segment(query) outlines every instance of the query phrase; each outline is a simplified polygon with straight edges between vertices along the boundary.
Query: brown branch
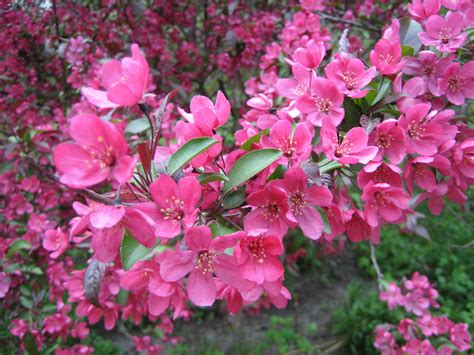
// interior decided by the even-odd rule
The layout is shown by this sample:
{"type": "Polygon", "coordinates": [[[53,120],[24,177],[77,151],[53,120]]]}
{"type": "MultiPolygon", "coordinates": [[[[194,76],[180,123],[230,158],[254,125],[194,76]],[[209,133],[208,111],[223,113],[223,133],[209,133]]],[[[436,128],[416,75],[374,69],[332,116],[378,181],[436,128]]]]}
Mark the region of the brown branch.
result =
{"type": "Polygon", "coordinates": [[[343,18],[338,17],[330,15],[325,13],[319,12],[320,17],[324,19],[326,19],[330,21],[343,23],[349,25],[356,27],[379,33],[381,33],[381,29],[374,26],[368,24],[364,24],[357,22],[343,19],[343,18]]]}

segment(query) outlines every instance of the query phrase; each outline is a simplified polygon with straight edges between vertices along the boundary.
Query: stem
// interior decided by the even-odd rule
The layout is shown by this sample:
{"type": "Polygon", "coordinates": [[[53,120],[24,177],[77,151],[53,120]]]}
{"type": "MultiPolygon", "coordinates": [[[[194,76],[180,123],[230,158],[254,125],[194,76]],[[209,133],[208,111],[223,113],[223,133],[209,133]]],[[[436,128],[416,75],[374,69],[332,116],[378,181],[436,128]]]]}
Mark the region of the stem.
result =
{"type": "Polygon", "coordinates": [[[376,250],[375,245],[371,242],[370,241],[370,245],[371,251],[370,249],[371,259],[372,263],[377,274],[377,278],[379,290],[382,291],[384,290],[383,283],[383,275],[378,264],[376,257],[376,250]]]}

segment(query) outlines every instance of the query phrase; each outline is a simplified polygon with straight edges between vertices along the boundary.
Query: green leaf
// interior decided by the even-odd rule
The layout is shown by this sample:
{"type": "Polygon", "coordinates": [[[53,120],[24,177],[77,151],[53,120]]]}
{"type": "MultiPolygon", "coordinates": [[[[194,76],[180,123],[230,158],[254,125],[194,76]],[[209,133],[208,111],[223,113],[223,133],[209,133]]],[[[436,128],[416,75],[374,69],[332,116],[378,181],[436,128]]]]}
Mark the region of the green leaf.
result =
{"type": "Polygon", "coordinates": [[[245,192],[241,190],[236,190],[238,191],[233,191],[229,193],[224,197],[223,201],[223,205],[224,209],[233,209],[238,207],[244,203],[246,196],[245,192]]]}
{"type": "Polygon", "coordinates": [[[357,126],[359,125],[362,112],[361,108],[355,103],[353,99],[349,98],[345,98],[344,101],[343,105],[345,114],[344,119],[344,125],[343,129],[348,130],[352,127],[357,126]]]}
{"type": "Polygon", "coordinates": [[[241,146],[240,149],[247,150],[245,151],[250,151],[252,148],[253,143],[258,143],[263,135],[268,135],[270,131],[270,129],[265,129],[252,136],[245,141],[241,146]]]}
{"type": "Polygon", "coordinates": [[[204,185],[205,184],[216,181],[229,181],[229,180],[225,175],[217,173],[202,173],[198,178],[199,182],[204,185]]]}
{"type": "Polygon", "coordinates": [[[25,335],[23,339],[23,343],[26,351],[29,355],[34,355],[39,354],[34,336],[28,331],[25,335]]]}
{"type": "Polygon", "coordinates": [[[121,289],[117,295],[116,297],[116,301],[120,304],[124,306],[126,305],[129,295],[129,291],[124,290],[126,289],[121,289]]]}
{"type": "Polygon", "coordinates": [[[136,119],[130,122],[127,126],[125,130],[126,133],[136,134],[141,133],[145,131],[150,128],[150,125],[146,117],[136,119]]]}
{"type": "Polygon", "coordinates": [[[418,36],[418,33],[422,32],[423,30],[420,24],[413,20],[408,17],[405,17],[400,20],[400,31],[399,29],[400,37],[400,41],[402,46],[409,46],[413,48],[415,54],[421,49],[422,45],[421,41],[418,36]]]}
{"type": "Polygon", "coordinates": [[[231,228],[231,227],[226,225],[223,223],[215,222],[217,223],[212,223],[210,226],[210,228],[212,232],[212,236],[214,237],[218,236],[222,236],[230,234],[236,232],[236,229],[231,228]]]}
{"type": "Polygon", "coordinates": [[[386,79],[385,80],[383,79],[380,85],[376,96],[372,103],[372,105],[374,105],[382,99],[385,95],[389,87],[390,87],[391,81],[386,79]]]}
{"type": "Polygon", "coordinates": [[[317,206],[318,212],[320,213],[324,226],[324,232],[327,234],[331,234],[331,229],[327,216],[325,212],[322,208],[317,206]]]}
{"type": "Polygon", "coordinates": [[[24,296],[20,296],[20,304],[24,307],[28,309],[32,309],[33,307],[33,305],[32,300],[24,296]]]}
{"type": "Polygon", "coordinates": [[[403,46],[402,47],[402,57],[409,56],[413,56],[414,54],[414,48],[410,46],[405,45],[403,46]]]}
{"type": "Polygon", "coordinates": [[[218,143],[219,141],[213,138],[205,137],[198,137],[200,138],[195,138],[187,142],[176,151],[170,158],[168,162],[168,172],[171,176],[178,171],[190,161],[198,155],[202,153],[209,148],[214,145],[218,143]]]}
{"type": "Polygon", "coordinates": [[[10,257],[15,254],[22,250],[26,250],[30,249],[32,245],[28,242],[22,239],[16,239],[10,246],[10,247],[7,253],[7,257],[10,257]]]}
{"type": "Polygon", "coordinates": [[[320,173],[323,173],[332,170],[336,169],[342,166],[339,162],[335,161],[330,161],[332,162],[326,163],[323,165],[318,163],[320,173]]]}
{"type": "Polygon", "coordinates": [[[145,247],[136,241],[132,236],[127,233],[123,238],[120,250],[122,266],[124,270],[128,270],[138,261],[146,259],[152,255],[153,249],[145,247]]]}
{"type": "Polygon", "coordinates": [[[35,275],[43,275],[43,270],[40,268],[36,266],[28,270],[31,273],[35,275]]]}
{"type": "Polygon", "coordinates": [[[281,165],[278,165],[275,169],[273,173],[267,178],[267,181],[269,181],[277,179],[282,179],[287,169],[281,165]]]}
{"type": "Polygon", "coordinates": [[[282,155],[281,151],[274,149],[262,149],[249,152],[244,155],[236,162],[227,175],[230,180],[224,183],[224,192],[230,191],[233,187],[237,186],[251,178],[263,170],[278,159],[282,155]]]}

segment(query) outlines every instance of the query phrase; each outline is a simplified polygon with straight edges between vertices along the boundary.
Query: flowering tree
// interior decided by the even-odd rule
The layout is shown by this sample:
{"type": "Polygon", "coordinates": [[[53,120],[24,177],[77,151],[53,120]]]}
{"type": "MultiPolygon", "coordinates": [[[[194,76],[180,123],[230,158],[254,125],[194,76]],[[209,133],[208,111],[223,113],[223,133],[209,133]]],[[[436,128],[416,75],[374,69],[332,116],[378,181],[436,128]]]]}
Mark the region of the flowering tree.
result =
{"type": "MultiPolygon", "coordinates": [[[[2,240],[3,270],[0,274],[0,295],[8,305],[19,299],[28,310],[44,304],[45,293],[33,277],[44,274],[42,268],[20,268],[28,253],[47,265],[45,277],[53,310],[44,318],[14,319],[11,332],[22,339],[22,346],[41,348],[44,341],[88,337],[87,323],[72,318],[72,312],[94,324],[102,320],[107,331],[113,329],[119,316],[140,325],[143,317],[163,322],[189,315],[189,304],[205,308],[223,300],[232,315],[248,304],[270,304],[283,309],[292,296],[284,284],[285,243],[296,228],[311,241],[331,245],[334,239],[371,243],[381,288],[384,283],[374,255],[384,224],[404,224],[413,228],[414,209],[426,200],[430,211],[439,216],[446,198],[462,205],[467,199],[465,192],[474,181],[474,135],[468,115],[469,99],[474,98],[474,65],[468,48],[474,11],[470,1],[415,0],[404,9],[366,1],[343,10],[326,7],[323,1],[284,2],[279,9],[235,2],[197,7],[183,1],[125,6],[112,2],[102,9],[91,5],[56,5],[42,10],[11,5],[5,11],[6,31],[2,38],[16,55],[4,54],[2,68],[8,81],[2,106],[7,142],[1,192],[5,197],[3,231],[13,236],[2,240]],[[367,19],[381,17],[380,27],[374,27],[367,19]],[[205,94],[192,97],[187,106],[187,90],[205,94]],[[322,21],[333,24],[334,39],[322,21]],[[128,46],[123,37],[131,38],[130,54],[126,54],[128,46]],[[378,36],[373,44],[367,31],[378,36]],[[143,28],[159,28],[158,33],[143,28]]],[[[78,344],[67,350],[57,342],[57,353],[90,352],[87,346],[78,344]]],[[[136,339],[138,348],[157,351],[148,338],[136,339]]]]}

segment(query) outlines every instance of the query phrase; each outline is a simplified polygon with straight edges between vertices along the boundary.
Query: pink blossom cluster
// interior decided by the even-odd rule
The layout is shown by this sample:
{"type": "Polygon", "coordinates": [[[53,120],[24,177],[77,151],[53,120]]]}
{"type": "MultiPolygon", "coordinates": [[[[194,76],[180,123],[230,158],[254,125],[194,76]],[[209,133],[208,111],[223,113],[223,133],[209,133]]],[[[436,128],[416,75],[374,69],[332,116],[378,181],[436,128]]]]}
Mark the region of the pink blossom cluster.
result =
{"type": "Polygon", "coordinates": [[[465,352],[471,348],[471,336],[468,329],[468,325],[463,323],[455,323],[444,315],[432,315],[430,309],[431,307],[438,308],[439,306],[435,299],[438,297],[438,292],[428,280],[427,277],[414,272],[411,279],[402,280],[400,287],[394,282],[389,282],[385,291],[380,292],[380,299],[386,302],[390,310],[399,306],[403,307],[408,314],[413,314],[415,318],[404,317],[398,325],[388,324],[378,325],[375,330],[375,339],[374,346],[383,354],[439,354],[448,355],[458,351],[465,352]],[[396,336],[403,340],[403,345],[394,337],[396,336]]]}

